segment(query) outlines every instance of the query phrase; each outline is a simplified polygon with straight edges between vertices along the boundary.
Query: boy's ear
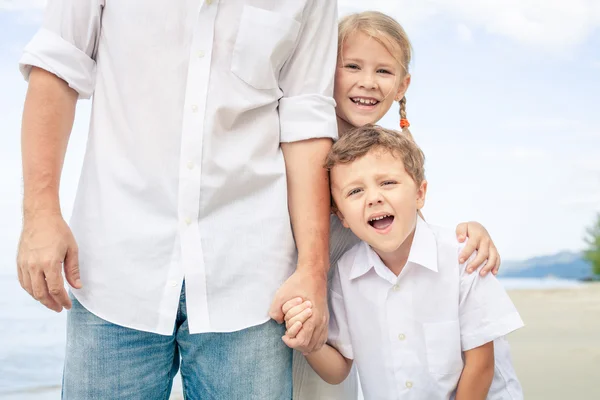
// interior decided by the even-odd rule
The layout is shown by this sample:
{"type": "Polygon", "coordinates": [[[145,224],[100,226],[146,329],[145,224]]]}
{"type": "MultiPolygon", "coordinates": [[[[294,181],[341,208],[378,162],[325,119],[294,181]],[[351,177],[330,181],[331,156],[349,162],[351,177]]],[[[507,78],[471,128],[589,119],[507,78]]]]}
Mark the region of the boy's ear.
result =
{"type": "Polygon", "coordinates": [[[428,184],[426,180],[423,180],[417,192],[417,199],[416,197],[417,203],[417,209],[420,210],[424,207],[427,189],[427,184],[428,184]]]}
{"type": "Polygon", "coordinates": [[[335,205],[334,203],[331,208],[331,213],[336,215],[338,218],[342,223],[345,228],[349,228],[349,227],[345,220],[343,215],[335,205]]]}
{"type": "Polygon", "coordinates": [[[403,79],[399,87],[395,97],[395,101],[400,101],[404,96],[410,85],[411,81],[411,75],[407,73],[403,79]]]}

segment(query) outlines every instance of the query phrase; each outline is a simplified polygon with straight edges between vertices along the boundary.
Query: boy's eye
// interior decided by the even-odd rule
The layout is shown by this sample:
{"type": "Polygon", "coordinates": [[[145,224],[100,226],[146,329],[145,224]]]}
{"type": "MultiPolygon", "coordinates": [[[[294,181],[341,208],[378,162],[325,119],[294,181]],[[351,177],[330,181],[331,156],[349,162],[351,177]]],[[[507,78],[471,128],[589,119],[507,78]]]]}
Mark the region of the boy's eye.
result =
{"type": "Polygon", "coordinates": [[[358,188],[355,188],[348,192],[347,196],[349,197],[358,193],[362,190],[358,188]]]}
{"type": "Polygon", "coordinates": [[[359,69],[359,66],[355,64],[348,64],[344,66],[346,67],[344,68],[353,69],[357,69],[355,70],[359,69]]]}
{"type": "Polygon", "coordinates": [[[384,185],[392,185],[398,183],[395,181],[389,180],[391,181],[385,181],[381,184],[384,185]]]}

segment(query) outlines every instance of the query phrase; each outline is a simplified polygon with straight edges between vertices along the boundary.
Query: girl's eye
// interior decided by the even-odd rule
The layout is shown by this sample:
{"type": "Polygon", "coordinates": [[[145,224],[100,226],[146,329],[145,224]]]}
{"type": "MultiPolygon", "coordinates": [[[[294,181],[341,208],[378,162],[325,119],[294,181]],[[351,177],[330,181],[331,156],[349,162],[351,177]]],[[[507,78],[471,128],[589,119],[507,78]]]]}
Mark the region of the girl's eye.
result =
{"type": "Polygon", "coordinates": [[[359,69],[358,65],[354,64],[348,64],[344,67],[350,69],[355,69],[355,70],[359,69]]]}
{"type": "Polygon", "coordinates": [[[347,196],[349,197],[358,193],[362,190],[358,188],[357,188],[355,189],[354,189],[349,192],[348,192],[347,196]]]}
{"type": "Polygon", "coordinates": [[[381,69],[377,70],[378,73],[391,74],[391,72],[385,69],[381,69]]]}

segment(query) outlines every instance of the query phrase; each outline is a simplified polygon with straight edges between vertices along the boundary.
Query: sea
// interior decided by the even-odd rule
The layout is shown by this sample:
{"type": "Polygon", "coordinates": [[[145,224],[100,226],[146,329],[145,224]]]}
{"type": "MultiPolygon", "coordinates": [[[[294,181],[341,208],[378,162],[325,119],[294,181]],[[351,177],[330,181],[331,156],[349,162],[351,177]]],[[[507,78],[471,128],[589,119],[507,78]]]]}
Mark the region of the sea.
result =
{"type": "MultiPolygon", "coordinates": [[[[20,287],[14,271],[0,270],[0,399],[11,400],[26,400],[30,399],[47,400],[60,398],[60,389],[63,359],[65,350],[65,338],[66,312],[58,314],[48,310],[32,299],[20,287]]],[[[578,287],[581,282],[552,278],[541,279],[509,278],[500,278],[506,289],[516,290],[521,289],[549,289],[578,287]]],[[[180,391],[180,384],[177,378],[174,387],[174,392],[180,391]]]]}

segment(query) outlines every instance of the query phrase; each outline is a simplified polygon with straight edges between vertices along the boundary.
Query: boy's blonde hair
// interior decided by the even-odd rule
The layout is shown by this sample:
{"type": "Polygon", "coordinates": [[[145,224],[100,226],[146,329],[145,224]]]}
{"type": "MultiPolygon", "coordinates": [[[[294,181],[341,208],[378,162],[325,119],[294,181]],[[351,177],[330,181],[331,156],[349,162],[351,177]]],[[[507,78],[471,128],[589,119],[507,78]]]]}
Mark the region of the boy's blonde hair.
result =
{"type": "MultiPolygon", "coordinates": [[[[338,30],[338,54],[342,59],[343,55],[342,52],[344,43],[347,37],[357,32],[360,32],[370,36],[384,46],[403,68],[405,72],[402,78],[409,72],[409,66],[412,56],[412,47],[409,39],[405,31],[399,23],[393,18],[380,12],[374,11],[367,11],[358,13],[351,14],[342,18],[339,23],[338,30]]],[[[406,96],[399,100],[400,110],[401,125],[403,132],[408,131],[408,122],[406,112],[406,96]]]]}
{"type": "Polygon", "coordinates": [[[415,142],[410,133],[394,131],[375,125],[366,125],[351,130],[339,139],[332,147],[326,159],[325,166],[326,170],[331,170],[335,165],[350,163],[364,156],[372,151],[387,151],[403,162],[405,170],[419,187],[425,179],[425,172],[424,168],[425,158],[424,154],[415,142]]]}

